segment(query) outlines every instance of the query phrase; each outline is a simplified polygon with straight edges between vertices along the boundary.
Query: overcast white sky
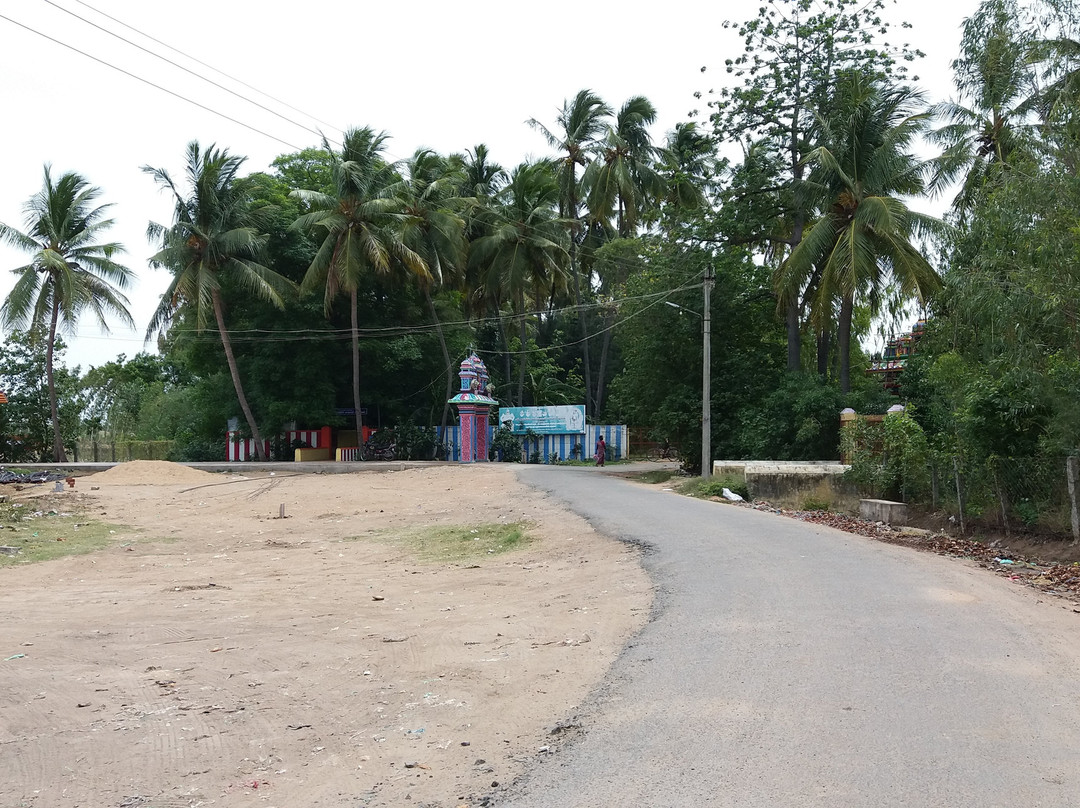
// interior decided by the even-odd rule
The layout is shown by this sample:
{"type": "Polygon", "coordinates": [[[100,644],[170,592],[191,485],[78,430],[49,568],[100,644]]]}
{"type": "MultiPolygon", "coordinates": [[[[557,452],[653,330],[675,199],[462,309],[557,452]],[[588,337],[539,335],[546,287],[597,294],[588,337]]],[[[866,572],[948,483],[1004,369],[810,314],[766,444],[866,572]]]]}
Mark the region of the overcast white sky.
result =
{"type": "MultiPolygon", "coordinates": [[[[73,169],[104,190],[102,201],[114,203],[111,237],[127,246],[126,263],[139,277],[128,294],[138,331],[115,326],[109,336],[88,320],[69,341],[68,365],[97,365],[144,349],[143,333],[168,277],[147,267],[146,222],[170,223],[171,205],[139,167],[147,163],[181,176],[183,151],[190,140],[216,144],[248,157],[249,171],[264,170],[276,155],[319,143],[314,128],[337,138],[341,127],[371,125],[392,135],[387,152],[397,159],[424,145],[445,153],[487,143],[495,159],[507,166],[548,152],[543,139],[523,122],[533,116],[551,125],[564,99],[590,87],[615,107],[632,95],[645,94],[659,109],[658,139],[699,104],[692,95],[724,82],[723,61],[741,51],[738,39],[720,26],[724,19],[742,19],[755,11],[757,2],[669,0],[662,3],[550,0],[532,3],[485,0],[389,2],[330,0],[304,5],[235,0],[186,0],[179,4],[137,0],[0,0],[0,16],[0,29],[0,94],[6,120],[0,130],[0,221],[23,229],[22,204],[41,187],[43,164],[52,163],[54,176],[73,169]],[[302,125],[292,124],[92,27],[60,9],[65,9],[216,81],[302,125]],[[304,111],[299,113],[205,68],[97,13],[95,9],[304,111]],[[177,94],[154,88],[58,43],[64,43],[177,94]],[[176,97],[182,95],[266,134],[232,122],[176,97]]],[[[911,21],[913,31],[894,30],[893,41],[909,40],[928,55],[916,71],[932,101],[952,94],[950,63],[957,54],[961,22],[977,8],[977,0],[903,0],[890,6],[889,19],[911,21]]],[[[14,279],[7,270],[27,263],[22,254],[0,246],[0,299],[9,292],[14,279]]]]}

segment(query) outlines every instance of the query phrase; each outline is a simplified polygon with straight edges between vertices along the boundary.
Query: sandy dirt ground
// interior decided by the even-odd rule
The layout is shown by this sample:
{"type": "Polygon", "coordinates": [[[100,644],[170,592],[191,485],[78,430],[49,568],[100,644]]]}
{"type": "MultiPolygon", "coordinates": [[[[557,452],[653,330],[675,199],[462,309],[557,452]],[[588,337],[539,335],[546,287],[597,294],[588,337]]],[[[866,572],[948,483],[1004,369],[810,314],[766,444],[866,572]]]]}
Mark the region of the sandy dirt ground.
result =
{"type": "Polygon", "coordinates": [[[171,464],[139,462],[87,477],[61,496],[97,520],[123,525],[108,548],[91,554],[0,569],[0,808],[186,808],[211,805],[245,807],[480,806],[558,741],[566,722],[648,614],[653,596],[635,549],[596,534],[585,522],[518,482],[510,465],[443,467],[345,475],[218,476],[171,464]],[[474,525],[525,521],[535,541],[521,549],[453,561],[425,559],[400,538],[433,525],[474,525]]]}

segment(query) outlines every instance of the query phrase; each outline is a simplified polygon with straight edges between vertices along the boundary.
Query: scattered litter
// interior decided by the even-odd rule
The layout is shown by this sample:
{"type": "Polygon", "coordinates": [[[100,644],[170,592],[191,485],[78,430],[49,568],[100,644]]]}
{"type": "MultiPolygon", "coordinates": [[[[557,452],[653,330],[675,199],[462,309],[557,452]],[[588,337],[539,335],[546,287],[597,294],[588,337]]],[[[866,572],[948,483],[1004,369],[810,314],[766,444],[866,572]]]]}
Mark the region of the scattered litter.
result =
{"type": "Polygon", "coordinates": [[[43,483],[58,480],[64,480],[66,475],[62,473],[43,471],[39,471],[22,474],[0,469],[0,484],[5,483],[43,483]]]}
{"type": "Polygon", "coordinates": [[[729,501],[738,502],[744,501],[744,498],[740,495],[731,491],[731,490],[725,487],[722,490],[722,494],[724,498],[729,501]]]}
{"type": "Polygon", "coordinates": [[[17,659],[25,658],[26,655],[22,653],[17,654],[13,655],[6,658],[5,661],[9,661],[17,659]]]}
{"type": "Polygon", "coordinates": [[[992,560],[1002,565],[1011,565],[1015,563],[1012,559],[1005,559],[996,557],[992,560]]]}

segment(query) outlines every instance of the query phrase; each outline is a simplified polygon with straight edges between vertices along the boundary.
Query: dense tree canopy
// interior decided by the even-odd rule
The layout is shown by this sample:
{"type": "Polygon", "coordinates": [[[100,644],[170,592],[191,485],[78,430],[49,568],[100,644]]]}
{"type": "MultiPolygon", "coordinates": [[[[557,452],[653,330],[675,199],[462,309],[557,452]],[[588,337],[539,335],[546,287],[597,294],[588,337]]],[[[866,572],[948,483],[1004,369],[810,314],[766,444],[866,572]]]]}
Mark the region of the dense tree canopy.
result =
{"type": "MultiPolygon", "coordinates": [[[[629,423],[638,434],[675,443],[693,468],[701,436],[702,282],[713,276],[711,365],[714,456],[793,458],[837,457],[840,408],[881,412],[896,401],[865,371],[873,329],[896,329],[924,314],[930,322],[902,379],[901,400],[914,406],[907,428],[923,430],[926,450],[957,466],[1003,457],[1061,457],[1080,444],[1080,311],[1080,221],[1077,13],[1066,0],[985,0],[965,25],[952,99],[924,99],[914,69],[920,54],[898,43],[878,0],[766,0],[744,20],[730,23],[743,40],[740,52],[701,55],[724,75],[702,99],[701,117],[657,136],[658,112],[648,98],[606,99],[591,89],[573,90],[551,114],[528,121],[549,151],[506,171],[482,143],[445,155],[423,147],[397,163],[386,155],[387,134],[369,126],[348,131],[340,148],[329,143],[278,156],[269,173],[242,175],[243,157],[223,149],[189,146],[187,183],[179,187],[164,170],[149,170],[176,201],[173,222],[151,229],[162,247],[153,260],[174,278],[151,325],[162,357],[123,358],[86,374],[82,389],[57,394],[58,442],[69,446],[77,432],[176,441],[175,457],[220,456],[225,422],[241,414],[251,436],[278,435],[289,426],[425,428],[446,422],[457,362],[469,347],[485,357],[501,404],[584,403],[591,422],[629,423]],[[928,199],[951,205],[942,219],[921,214],[928,199]],[[82,406],[82,427],[69,413],[82,406]]],[[[108,222],[92,207],[56,225],[90,227],[54,271],[35,259],[2,309],[6,321],[45,331],[87,306],[104,315],[123,299],[85,274],[117,250],[93,237],[108,222]]],[[[33,385],[5,380],[13,404],[0,412],[40,455],[39,427],[17,416],[33,385]]],[[[32,377],[32,345],[59,345],[52,335],[35,343],[14,335],[4,348],[11,379],[32,377]]],[[[4,226],[4,239],[48,258],[36,235],[4,226]]],[[[78,177],[71,205],[90,204],[89,187],[78,177]]]]}

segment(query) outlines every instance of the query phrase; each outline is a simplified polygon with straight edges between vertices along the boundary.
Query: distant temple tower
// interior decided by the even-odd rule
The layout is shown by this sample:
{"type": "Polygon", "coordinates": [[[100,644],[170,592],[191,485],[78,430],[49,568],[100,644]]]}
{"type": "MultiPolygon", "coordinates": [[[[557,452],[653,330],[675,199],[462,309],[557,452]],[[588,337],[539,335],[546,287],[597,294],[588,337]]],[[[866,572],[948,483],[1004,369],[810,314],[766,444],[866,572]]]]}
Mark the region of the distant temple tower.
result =
{"type": "Polygon", "coordinates": [[[491,406],[498,403],[490,396],[491,387],[487,370],[485,364],[473,351],[462,363],[460,371],[461,389],[449,402],[457,407],[459,412],[461,452],[460,462],[465,463],[488,461],[488,416],[491,406]]]}

